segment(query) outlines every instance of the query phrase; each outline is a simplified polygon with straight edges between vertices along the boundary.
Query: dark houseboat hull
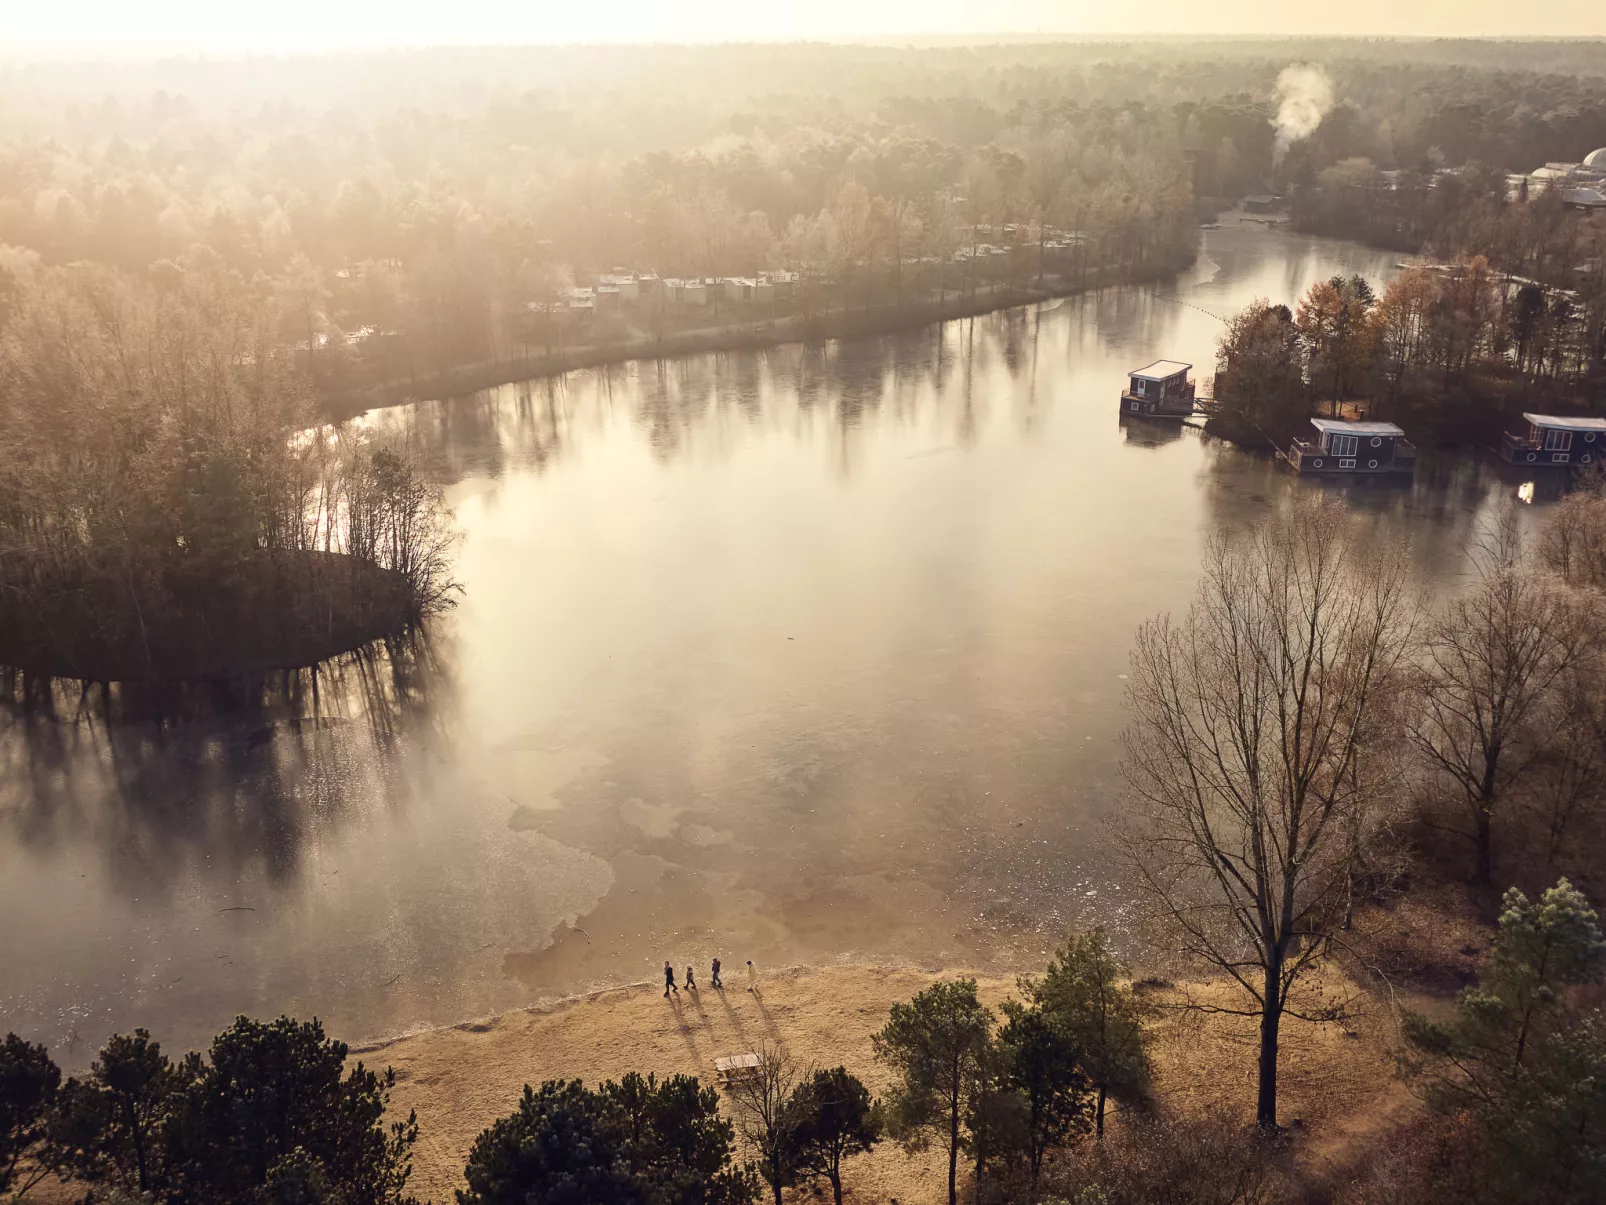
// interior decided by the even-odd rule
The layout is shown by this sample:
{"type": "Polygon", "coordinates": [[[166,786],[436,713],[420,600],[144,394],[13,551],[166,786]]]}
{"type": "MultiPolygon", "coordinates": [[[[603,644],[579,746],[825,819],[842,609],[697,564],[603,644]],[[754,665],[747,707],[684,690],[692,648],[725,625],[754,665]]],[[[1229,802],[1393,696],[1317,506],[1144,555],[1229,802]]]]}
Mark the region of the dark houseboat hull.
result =
{"type": "Polygon", "coordinates": [[[1141,397],[1124,391],[1121,396],[1120,414],[1125,417],[1149,419],[1180,420],[1193,416],[1195,409],[1194,400],[1190,397],[1183,401],[1176,401],[1141,397]]]}

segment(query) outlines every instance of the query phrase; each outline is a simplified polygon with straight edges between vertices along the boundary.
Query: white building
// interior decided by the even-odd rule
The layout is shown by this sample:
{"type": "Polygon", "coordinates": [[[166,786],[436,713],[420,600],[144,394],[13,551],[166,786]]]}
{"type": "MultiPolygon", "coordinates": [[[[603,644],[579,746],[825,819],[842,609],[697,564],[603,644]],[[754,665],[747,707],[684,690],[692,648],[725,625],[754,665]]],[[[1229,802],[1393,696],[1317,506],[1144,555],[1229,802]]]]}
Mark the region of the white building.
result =
{"type": "Polygon", "coordinates": [[[1586,186],[1606,183],[1606,146],[1593,151],[1579,163],[1549,163],[1527,175],[1529,196],[1536,196],[1551,188],[1586,186]]]}
{"type": "Polygon", "coordinates": [[[1560,192],[1562,203],[1569,208],[1595,212],[1606,212],[1606,186],[1596,186],[1564,188],[1560,192]]]}
{"type": "Polygon", "coordinates": [[[616,291],[621,301],[631,303],[639,300],[641,295],[641,283],[636,276],[629,274],[611,274],[602,276],[599,280],[599,289],[610,288],[616,291]]]}

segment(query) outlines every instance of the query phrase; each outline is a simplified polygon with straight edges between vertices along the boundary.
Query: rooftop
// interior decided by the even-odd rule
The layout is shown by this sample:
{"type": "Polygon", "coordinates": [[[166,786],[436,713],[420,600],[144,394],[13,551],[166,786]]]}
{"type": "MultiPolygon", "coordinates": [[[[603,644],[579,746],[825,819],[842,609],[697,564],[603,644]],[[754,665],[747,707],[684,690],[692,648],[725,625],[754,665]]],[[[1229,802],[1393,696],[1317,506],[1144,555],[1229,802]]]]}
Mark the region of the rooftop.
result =
{"type": "Polygon", "coordinates": [[[1324,433],[1403,437],[1405,433],[1402,428],[1392,423],[1384,422],[1339,420],[1319,418],[1311,418],[1311,423],[1318,430],[1324,433]]]}
{"type": "Polygon", "coordinates": [[[1534,414],[1525,412],[1522,417],[1535,426],[1564,430],[1591,431],[1606,431],[1606,418],[1590,417],[1568,417],[1534,414]]]}
{"type": "Polygon", "coordinates": [[[1187,363],[1165,360],[1158,360],[1142,369],[1133,371],[1129,375],[1133,378],[1140,378],[1150,380],[1164,380],[1176,375],[1191,370],[1192,365],[1187,363]]]}

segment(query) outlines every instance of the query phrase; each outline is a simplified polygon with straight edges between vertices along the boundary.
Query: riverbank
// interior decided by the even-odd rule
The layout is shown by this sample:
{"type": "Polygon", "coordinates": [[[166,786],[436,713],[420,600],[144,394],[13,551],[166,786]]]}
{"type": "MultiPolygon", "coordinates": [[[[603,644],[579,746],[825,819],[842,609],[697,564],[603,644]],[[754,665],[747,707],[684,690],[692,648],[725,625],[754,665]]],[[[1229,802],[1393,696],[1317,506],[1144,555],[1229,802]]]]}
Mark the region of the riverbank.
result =
{"type": "Polygon", "coordinates": [[[420,604],[405,574],[351,554],[304,550],[264,550],[238,557],[191,562],[181,555],[141,567],[145,572],[123,576],[12,556],[0,562],[0,667],[38,677],[99,682],[224,682],[269,672],[311,666],[406,629],[418,617],[420,604]]]}
{"type": "MultiPolygon", "coordinates": [[[[416,1109],[421,1128],[411,1189],[423,1199],[451,1199],[473,1140],[493,1120],[512,1111],[524,1084],[576,1076],[592,1083],[634,1070],[695,1075],[711,1083],[716,1058],[782,1042],[799,1063],[848,1067],[879,1094],[890,1086],[886,1072],[872,1059],[871,1036],[884,1024],[890,1004],[908,999],[938,979],[964,973],[857,964],[782,970],[764,975],[755,996],[734,972],[725,991],[683,991],[666,1002],[657,984],[638,984],[364,1047],[352,1054],[371,1066],[392,1066],[398,1076],[391,1107],[402,1113],[416,1109]]],[[[1282,1044],[1282,1114],[1315,1160],[1338,1165],[1379,1121],[1415,1106],[1394,1078],[1390,1049],[1393,1021],[1382,1001],[1369,1001],[1346,1025],[1285,1025],[1282,1044]]],[[[1157,1009],[1153,1041],[1160,1097],[1172,1108],[1251,1119],[1254,1099],[1255,1025],[1251,1018],[1185,1011],[1182,1002],[1224,1002],[1226,990],[1218,985],[1145,981],[1145,993],[1157,1009]]],[[[890,1142],[850,1164],[845,1180],[852,1200],[934,1204],[946,1196],[945,1156],[934,1150],[910,1156],[890,1142]]],[[[981,997],[994,1008],[1017,992],[1014,976],[978,976],[981,997]]],[[[1360,987],[1329,975],[1326,985],[1361,992],[1360,987]]]]}
{"type": "Polygon", "coordinates": [[[884,335],[1096,291],[1109,287],[1155,283],[1187,268],[1197,255],[1118,278],[1095,269],[1084,277],[1048,276],[1034,286],[991,284],[937,299],[763,318],[749,312],[739,320],[675,331],[649,332],[633,327],[630,337],[596,344],[580,344],[520,354],[407,376],[336,393],[324,403],[325,416],[334,421],[351,418],[368,410],[433,398],[458,396],[511,383],[643,359],[659,359],[707,353],[759,350],[784,344],[884,335]]]}

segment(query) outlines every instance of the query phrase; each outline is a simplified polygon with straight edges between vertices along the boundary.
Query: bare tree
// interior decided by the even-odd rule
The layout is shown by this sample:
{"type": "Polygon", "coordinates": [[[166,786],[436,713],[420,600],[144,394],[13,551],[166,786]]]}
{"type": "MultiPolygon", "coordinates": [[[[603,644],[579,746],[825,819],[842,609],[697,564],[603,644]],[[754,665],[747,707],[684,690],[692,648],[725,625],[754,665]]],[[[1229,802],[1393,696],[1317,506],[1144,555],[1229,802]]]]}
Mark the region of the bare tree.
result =
{"type": "Polygon", "coordinates": [[[1597,467],[1579,473],[1572,493],[1556,505],[1546,521],[1539,543],[1539,554],[1549,568],[1574,587],[1598,591],[1606,590],[1606,472],[1597,467]]]}
{"type": "Polygon", "coordinates": [[[1151,619],[1138,632],[1129,697],[1135,719],[1124,736],[1124,774],[1144,806],[1125,836],[1132,863],[1160,918],[1180,937],[1183,953],[1228,974],[1248,997],[1242,1006],[1211,1007],[1260,1019],[1257,1120],[1263,1128],[1276,1125],[1279,1028],[1284,1016],[1325,1021],[1338,1015],[1331,1001],[1313,1008],[1290,1003],[1295,987],[1319,959],[1345,913],[1351,867],[1391,793],[1391,779],[1377,752],[1414,629],[1416,605],[1407,588],[1404,548],[1389,536],[1361,533],[1338,504],[1307,503],[1236,541],[1221,535],[1209,544],[1198,595],[1185,620],[1151,619]]]}
{"type": "Polygon", "coordinates": [[[1442,773],[1467,813],[1474,852],[1473,881],[1487,885],[1492,873],[1494,816],[1501,803],[1534,762],[1538,744],[1527,737],[1544,700],[1576,657],[1579,647],[1577,610],[1558,583],[1526,562],[1513,511],[1503,511],[1473,553],[1479,577],[1472,589],[1446,606],[1430,626],[1411,735],[1432,766],[1442,773]]]}
{"type": "Polygon", "coordinates": [[[726,1096],[732,1103],[739,1134],[756,1157],[757,1171],[773,1192],[775,1205],[782,1205],[782,1189],[796,1182],[797,1172],[793,1156],[791,1103],[794,1091],[804,1076],[784,1046],[764,1044],[758,1048],[759,1066],[735,1079],[726,1090],[726,1096]]]}
{"type": "Polygon", "coordinates": [[[1597,821],[1606,809],[1606,692],[1601,683],[1602,657],[1598,654],[1583,656],[1562,675],[1535,727],[1536,761],[1531,779],[1521,796],[1537,822],[1547,868],[1560,864],[1568,840],[1590,821],[1597,821]]]}

